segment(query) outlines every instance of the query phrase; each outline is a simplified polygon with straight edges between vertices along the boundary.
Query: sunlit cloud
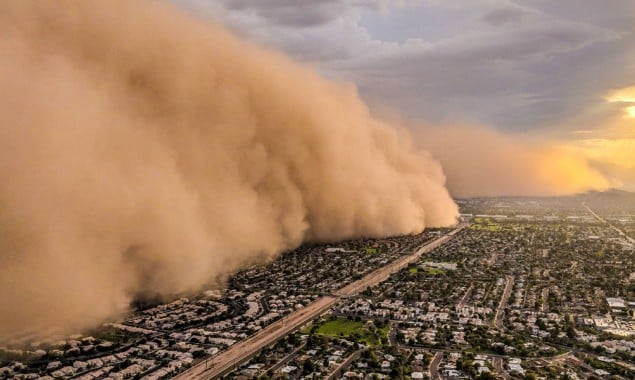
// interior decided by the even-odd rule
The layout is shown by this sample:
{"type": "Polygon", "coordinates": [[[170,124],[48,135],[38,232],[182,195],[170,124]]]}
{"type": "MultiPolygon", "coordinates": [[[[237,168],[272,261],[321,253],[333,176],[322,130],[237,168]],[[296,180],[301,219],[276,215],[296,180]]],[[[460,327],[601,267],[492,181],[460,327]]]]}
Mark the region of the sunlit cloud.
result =
{"type": "Polygon", "coordinates": [[[635,138],[618,138],[614,139],[596,138],[576,141],[573,147],[585,156],[613,182],[612,186],[635,190],[635,138]]]}
{"type": "Polygon", "coordinates": [[[594,160],[613,164],[626,167],[631,169],[635,169],[635,139],[626,139],[592,139],[586,140],[580,143],[587,153],[588,157],[594,160]]]}
{"type": "Polygon", "coordinates": [[[615,103],[622,103],[626,105],[624,109],[625,117],[635,118],[635,85],[630,87],[624,88],[616,91],[610,94],[606,99],[608,102],[615,103]]]}
{"type": "Polygon", "coordinates": [[[591,135],[595,132],[592,130],[574,130],[569,133],[571,133],[575,135],[591,135]]]}

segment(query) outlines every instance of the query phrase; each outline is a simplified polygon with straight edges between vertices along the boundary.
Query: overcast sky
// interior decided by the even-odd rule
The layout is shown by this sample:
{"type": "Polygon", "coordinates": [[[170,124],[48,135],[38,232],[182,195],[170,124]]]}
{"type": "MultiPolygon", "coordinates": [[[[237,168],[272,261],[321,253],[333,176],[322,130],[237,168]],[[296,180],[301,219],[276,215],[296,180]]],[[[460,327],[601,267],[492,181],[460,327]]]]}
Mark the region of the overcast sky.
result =
{"type": "MultiPolygon", "coordinates": [[[[410,118],[438,122],[458,122],[483,124],[508,133],[531,134],[564,141],[587,150],[592,159],[612,157],[610,161],[634,161],[635,139],[635,107],[631,118],[625,117],[628,107],[635,106],[635,0],[413,0],[394,1],[376,0],[172,0],[179,6],[202,17],[219,20],[237,33],[290,54],[297,59],[311,64],[330,78],[354,82],[368,103],[385,105],[410,118]],[[615,91],[627,92],[617,103],[607,101],[615,91]]],[[[635,172],[635,162],[628,169],[635,172]]]]}
{"type": "Polygon", "coordinates": [[[602,117],[598,113],[611,113],[620,106],[603,101],[609,91],[635,84],[635,0],[592,1],[576,0],[444,0],[396,1],[368,0],[174,0],[182,6],[220,20],[236,31],[268,45],[281,49],[299,59],[313,63],[326,74],[355,82],[366,99],[390,105],[412,117],[435,120],[462,118],[510,130],[570,125],[574,116],[577,123],[580,111],[601,106],[601,110],[594,109],[593,118],[602,117]]]}

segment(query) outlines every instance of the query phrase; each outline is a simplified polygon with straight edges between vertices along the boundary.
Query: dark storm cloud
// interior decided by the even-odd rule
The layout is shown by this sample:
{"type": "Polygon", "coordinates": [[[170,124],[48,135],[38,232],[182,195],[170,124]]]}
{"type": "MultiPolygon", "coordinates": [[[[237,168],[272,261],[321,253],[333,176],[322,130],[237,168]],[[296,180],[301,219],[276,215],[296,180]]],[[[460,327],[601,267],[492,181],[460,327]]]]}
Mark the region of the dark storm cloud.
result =
{"type": "Polygon", "coordinates": [[[302,0],[232,0],[225,2],[227,9],[235,11],[252,11],[264,19],[272,23],[286,26],[303,28],[317,26],[325,24],[331,21],[339,15],[343,10],[345,4],[338,0],[326,0],[322,1],[302,0]]]}
{"type": "Polygon", "coordinates": [[[485,32],[481,35],[459,38],[395,53],[389,56],[355,62],[346,67],[354,76],[366,95],[383,102],[389,102],[395,107],[406,111],[412,116],[440,120],[458,116],[470,120],[509,128],[522,129],[546,124],[564,116],[569,109],[568,99],[593,98],[588,94],[576,94],[572,97],[568,96],[575,71],[580,69],[572,60],[577,57],[583,61],[599,46],[605,46],[606,42],[617,38],[614,34],[583,25],[559,24],[513,30],[504,34],[485,32]]]}
{"type": "Polygon", "coordinates": [[[483,15],[483,20],[486,22],[495,26],[500,26],[504,24],[516,22],[523,17],[526,13],[526,11],[520,8],[512,7],[504,7],[490,11],[483,15]]]}
{"type": "MultiPolygon", "coordinates": [[[[319,69],[331,76],[354,81],[368,100],[380,102],[406,112],[411,117],[448,120],[457,116],[507,129],[522,130],[571,124],[571,116],[588,107],[610,107],[600,104],[607,92],[634,78],[635,45],[633,35],[635,20],[635,2],[618,0],[610,2],[528,0],[518,1],[494,0],[478,2],[460,0],[449,2],[432,0],[383,3],[379,1],[355,2],[348,1],[302,2],[278,0],[221,2],[198,0],[207,4],[215,4],[223,10],[221,18],[233,28],[249,35],[256,40],[281,48],[302,60],[316,63],[319,69]],[[381,23],[367,23],[368,18],[381,18],[381,23]],[[373,7],[382,9],[378,14],[373,7]]],[[[178,0],[188,4],[197,0],[178,0]]]]}

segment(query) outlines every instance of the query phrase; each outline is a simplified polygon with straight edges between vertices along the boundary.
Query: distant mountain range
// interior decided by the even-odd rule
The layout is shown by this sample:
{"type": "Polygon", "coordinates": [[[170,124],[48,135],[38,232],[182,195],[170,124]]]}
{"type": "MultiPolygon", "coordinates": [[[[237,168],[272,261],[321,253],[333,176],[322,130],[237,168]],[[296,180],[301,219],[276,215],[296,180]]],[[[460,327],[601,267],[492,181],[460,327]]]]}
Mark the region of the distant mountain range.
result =
{"type": "Polygon", "coordinates": [[[628,191],[620,189],[607,189],[609,190],[599,191],[590,191],[580,195],[585,196],[603,196],[618,197],[623,196],[630,197],[635,196],[635,192],[628,191]]]}
{"type": "Polygon", "coordinates": [[[635,209],[635,192],[633,192],[617,189],[611,189],[604,191],[592,191],[576,196],[592,207],[609,208],[613,210],[631,210],[630,212],[635,209]]]}

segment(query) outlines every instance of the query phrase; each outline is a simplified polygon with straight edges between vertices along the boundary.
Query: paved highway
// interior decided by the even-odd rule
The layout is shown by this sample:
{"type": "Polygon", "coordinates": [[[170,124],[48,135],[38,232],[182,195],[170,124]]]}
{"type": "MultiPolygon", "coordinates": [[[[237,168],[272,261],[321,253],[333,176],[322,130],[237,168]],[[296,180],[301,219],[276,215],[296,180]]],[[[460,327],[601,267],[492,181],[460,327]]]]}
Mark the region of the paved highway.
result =
{"type": "Polygon", "coordinates": [[[583,203],[583,206],[599,221],[606,224],[611,228],[617,232],[623,237],[629,241],[633,244],[635,244],[635,239],[634,239],[627,234],[622,230],[612,224],[603,218],[601,217],[595,212],[585,203],[583,203]]]}
{"type": "Polygon", "coordinates": [[[336,296],[350,296],[358,294],[370,286],[375,285],[387,279],[392,274],[397,272],[420,259],[421,256],[433,250],[449,241],[452,237],[467,225],[463,224],[446,234],[428,243],[424,244],[417,249],[414,254],[403,256],[368,274],[362,278],[342,288],[336,292],[336,296]]]}
{"type": "Polygon", "coordinates": [[[175,379],[210,379],[218,377],[227,372],[235,366],[250,358],[262,348],[275,342],[293,330],[307,323],[320,314],[332,307],[338,300],[336,297],[322,297],[307,306],[268,326],[254,335],[232,346],[227,350],[216,356],[206,361],[202,361],[185,372],[175,377],[175,379]]]}
{"type": "Polygon", "coordinates": [[[514,281],[514,276],[506,276],[506,282],[504,290],[499,304],[497,308],[493,322],[494,326],[500,329],[504,328],[503,323],[504,309],[510,297],[511,293],[513,289],[514,281]]]}
{"type": "Polygon", "coordinates": [[[421,257],[421,256],[446,243],[457,233],[467,225],[463,224],[446,234],[430,242],[419,247],[414,254],[401,257],[372,272],[360,279],[338,290],[334,296],[328,296],[320,298],[303,308],[268,326],[245,340],[238,343],[216,356],[198,363],[186,371],[176,376],[175,379],[211,379],[216,378],[228,372],[235,367],[249,359],[262,348],[275,342],[292,331],[304,325],[336,304],[342,297],[356,295],[369,287],[377,284],[421,257]]]}

